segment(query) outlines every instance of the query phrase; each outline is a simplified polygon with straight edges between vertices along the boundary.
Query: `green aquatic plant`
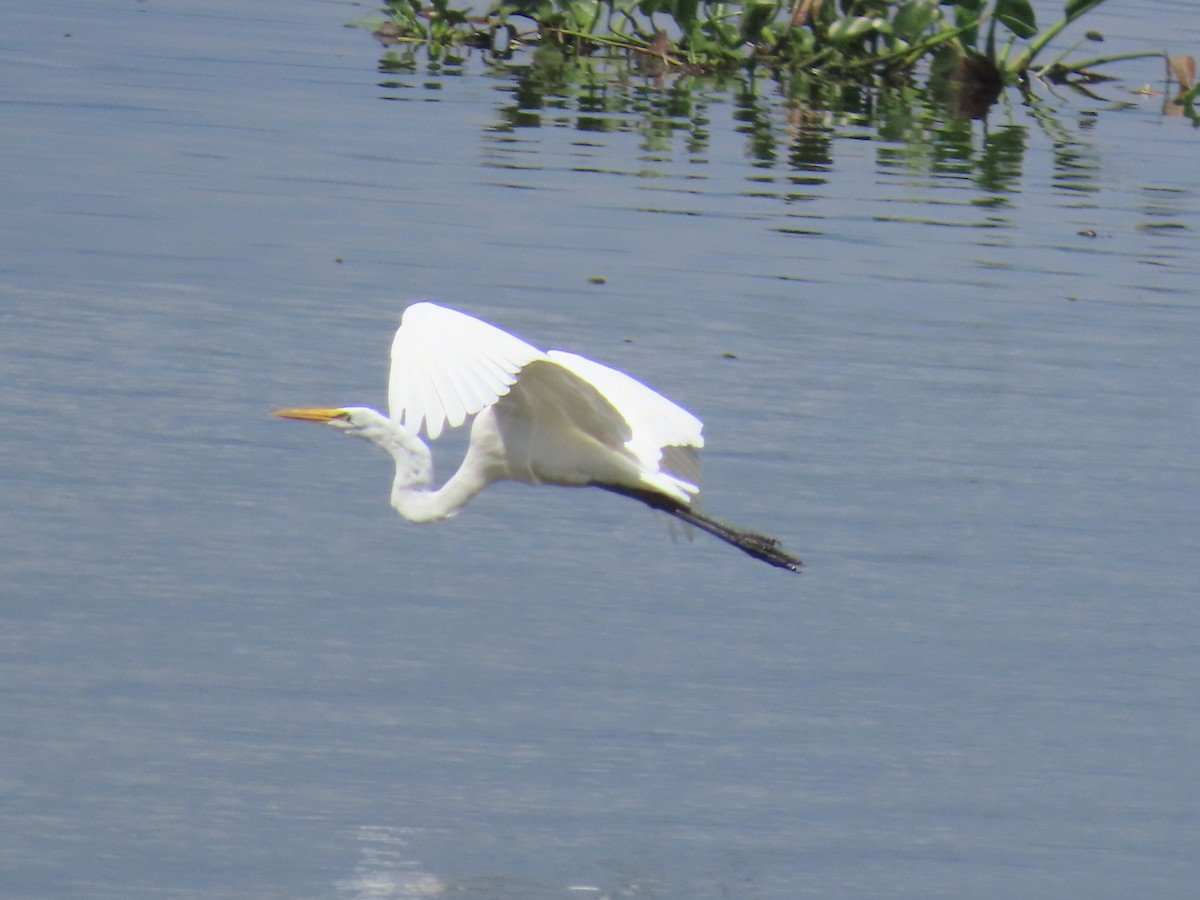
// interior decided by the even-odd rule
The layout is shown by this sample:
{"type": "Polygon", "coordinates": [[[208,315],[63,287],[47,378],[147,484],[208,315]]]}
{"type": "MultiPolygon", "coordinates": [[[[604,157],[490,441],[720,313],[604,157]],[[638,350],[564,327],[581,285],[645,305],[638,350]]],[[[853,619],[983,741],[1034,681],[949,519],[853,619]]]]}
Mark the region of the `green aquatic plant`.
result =
{"type": "Polygon", "coordinates": [[[1052,61],[1036,68],[1036,62],[1053,40],[1105,0],[1066,0],[1059,19],[1040,29],[1031,0],[745,0],[496,0],[486,12],[478,15],[447,0],[386,0],[383,18],[365,18],[350,24],[368,27],[384,42],[426,44],[435,58],[447,47],[469,45],[505,54],[522,45],[554,46],[567,55],[618,51],[642,58],[661,74],[673,70],[716,72],[767,66],[777,70],[822,71],[856,78],[907,72],[925,60],[948,69],[968,59],[967,74],[987,71],[988,79],[1010,85],[1033,75],[1054,80],[1089,77],[1092,69],[1120,59],[1157,54],[1151,52],[1094,57],[1076,61],[1068,58],[1084,43],[1104,39],[1092,30],[1052,61]]]}

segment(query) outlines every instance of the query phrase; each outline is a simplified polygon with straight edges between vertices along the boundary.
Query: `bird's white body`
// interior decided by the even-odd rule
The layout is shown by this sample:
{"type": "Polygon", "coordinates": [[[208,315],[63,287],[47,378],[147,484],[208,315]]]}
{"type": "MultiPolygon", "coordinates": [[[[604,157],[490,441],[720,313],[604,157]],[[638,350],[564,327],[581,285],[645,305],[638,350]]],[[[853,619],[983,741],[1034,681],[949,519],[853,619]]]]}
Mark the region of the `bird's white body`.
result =
{"type": "Polygon", "coordinates": [[[578,355],[558,350],[542,351],[519,338],[471,316],[428,302],[419,302],[406,309],[392,345],[388,395],[390,418],[365,407],[278,410],[281,417],[324,422],[383,447],[397,464],[391,495],[392,506],[410,522],[428,522],[452,516],[488,485],[501,480],[568,486],[596,486],[635,498],[704,529],[775,565],[795,570],[800,562],[778,550],[773,539],[735,529],[705,517],[693,508],[700,492],[697,451],[703,446],[702,423],[691,413],[624,373],[578,355]],[[434,489],[432,456],[420,433],[436,440],[447,426],[460,427],[473,415],[470,442],[460,468],[439,488],[434,489]]]}
{"type": "Polygon", "coordinates": [[[697,485],[662,470],[662,452],[667,447],[699,449],[703,445],[702,424],[698,418],[624,373],[566,351],[542,351],[523,340],[471,316],[424,301],[408,307],[393,341],[388,395],[391,418],[418,435],[422,429],[434,441],[447,426],[458,427],[475,414],[469,449],[458,474],[482,485],[504,479],[528,483],[579,486],[598,482],[658,489],[686,503],[700,490],[697,485]]]}

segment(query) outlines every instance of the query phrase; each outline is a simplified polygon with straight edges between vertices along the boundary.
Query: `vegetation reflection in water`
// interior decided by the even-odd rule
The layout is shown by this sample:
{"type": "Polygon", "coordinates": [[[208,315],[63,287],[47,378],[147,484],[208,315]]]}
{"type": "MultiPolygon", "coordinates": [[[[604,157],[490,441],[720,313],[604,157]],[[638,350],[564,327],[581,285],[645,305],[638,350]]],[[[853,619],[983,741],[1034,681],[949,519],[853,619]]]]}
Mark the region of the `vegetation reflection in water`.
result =
{"type": "MultiPolygon", "coordinates": [[[[1004,196],[1020,189],[1031,126],[1042,129],[1054,150],[1054,188],[1086,195],[1099,189],[1091,148],[1051,105],[1026,95],[1020,117],[1004,104],[982,125],[963,116],[959,100],[946,85],[925,89],[912,82],[868,85],[797,77],[785,84],[742,73],[720,76],[678,76],[666,79],[647,76],[630,63],[612,64],[594,58],[573,60],[542,51],[517,56],[502,66],[487,66],[498,97],[487,131],[490,143],[499,148],[491,164],[497,168],[527,168],[529,162],[504,152],[504,145],[525,129],[564,129],[580,133],[571,143],[580,153],[568,163],[574,171],[599,171],[598,166],[622,166],[608,153],[603,163],[590,163],[586,146],[614,133],[636,137],[637,157],[619,173],[651,179],[679,173],[678,163],[688,163],[688,178],[702,178],[716,129],[731,128],[739,134],[748,168],[746,195],[794,202],[818,195],[833,166],[837,139],[858,136],[875,142],[875,168],[880,175],[973,185],[977,192],[970,205],[985,209],[1005,206],[1004,196]]],[[[455,77],[465,69],[426,63],[423,72],[418,50],[401,62],[396,56],[384,67],[390,76],[383,84],[398,93],[413,86],[402,75],[407,71],[425,78],[455,77]]],[[[1128,101],[1096,101],[1098,110],[1128,101]]],[[[995,220],[985,217],[972,223],[987,227],[995,220]]]]}

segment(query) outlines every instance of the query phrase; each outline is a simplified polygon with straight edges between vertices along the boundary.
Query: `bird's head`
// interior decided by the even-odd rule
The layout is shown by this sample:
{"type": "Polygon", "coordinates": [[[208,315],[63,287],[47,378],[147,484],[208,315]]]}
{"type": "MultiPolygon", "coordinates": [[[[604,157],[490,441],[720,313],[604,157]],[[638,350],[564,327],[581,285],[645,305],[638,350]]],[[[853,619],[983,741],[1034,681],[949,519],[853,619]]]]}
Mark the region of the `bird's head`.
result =
{"type": "Polygon", "coordinates": [[[274,410],[272,414],[277,417],[302,421],[320,422],[352,435],[370,439],[378,434],[392,430],[395,426],[377,411],[362,407],[348,407],[344,408],[291,408],[274,410]]]}
{"type": "Polygon", "coordinates": [[[393,421],[374,409],[363,407],[345,407],[341,408],[289,408],[272,411],[274,416],[287,419],[324,423],[344,433],[370,441],[382,447],[398,459],[414,456],[422,460],[429,460],[429,449],[416,435],[402,424],[393,421]]]}
{"type": "MultiPolygon", "coordinates": [[[[428,488],[432,480],[432,461],[429,448],[413,433],[402,424],[395,422],[373,409],[362,407],[339,408],[287,408],[273,411],[274,416],[287,419],[324,423],[350,435],[371,441],[391,455],[396,465],[396,479],[392,493],[428,488]]],[[[408,517],[413,518],[400,507],[405,504],[393,498],[393,505],[408,517]]]]}

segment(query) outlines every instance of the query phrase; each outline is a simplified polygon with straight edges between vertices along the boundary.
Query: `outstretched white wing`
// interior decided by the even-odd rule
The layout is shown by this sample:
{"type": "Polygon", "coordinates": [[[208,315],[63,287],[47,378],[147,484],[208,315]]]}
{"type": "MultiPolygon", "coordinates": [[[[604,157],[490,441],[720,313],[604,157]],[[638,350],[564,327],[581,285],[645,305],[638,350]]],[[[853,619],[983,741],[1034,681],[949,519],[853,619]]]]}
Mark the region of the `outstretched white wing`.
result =
{"type": "Polygon", "coordinates": [[[456,427],[509,392],[521,369],[535,359],[545,358],[540,350],[517,337],[469,315],[428,302],[419,302],[406,308],[392,344],[388,396],[390,417],[418,433],[423,426],[430,440],[438,438],[446,425],[456,427]]]}
{"type": "Polygon", "coordinates": [[[665,447],[703,448],[702,422],[688,411],[625,373],[576,354],[559,350],[551,350],[546,354],[548,358],[592,384],[624,418],[633,433],[626,447],[646,464],[657,470],[665,447]]]}

